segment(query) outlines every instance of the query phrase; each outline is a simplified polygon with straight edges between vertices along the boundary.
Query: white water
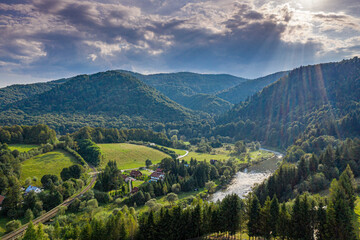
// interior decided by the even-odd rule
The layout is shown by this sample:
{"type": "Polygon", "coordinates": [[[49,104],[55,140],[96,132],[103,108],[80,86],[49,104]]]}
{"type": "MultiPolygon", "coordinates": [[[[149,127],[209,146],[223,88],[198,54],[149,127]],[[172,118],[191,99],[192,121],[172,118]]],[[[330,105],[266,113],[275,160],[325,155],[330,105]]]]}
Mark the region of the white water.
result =
{"type": "Polygon", "coordinates": [[[282,159],[282,154],[265,149],[260,149],[263,150],[273,152],[278,158],[273,158],[264,161],[256,165],[249,167],[250,168],[239,172],[235,175],[231,182],[225,190],[222,190],[215,193],[210,197],[210,201],[214,202],[218,200],[222,200],[226,195],[235,193],[242,198],[251,191],[253,186],[262,182],[272,174],[277,168],[277,162],[282,159]]]}

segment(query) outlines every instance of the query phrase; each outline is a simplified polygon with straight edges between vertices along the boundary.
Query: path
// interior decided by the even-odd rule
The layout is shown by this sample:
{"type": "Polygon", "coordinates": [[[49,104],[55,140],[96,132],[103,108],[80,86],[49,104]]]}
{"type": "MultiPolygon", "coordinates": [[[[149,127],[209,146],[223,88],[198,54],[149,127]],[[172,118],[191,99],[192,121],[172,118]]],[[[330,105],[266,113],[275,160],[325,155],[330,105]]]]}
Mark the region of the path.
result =
{"type": "Polygon", "coordinates": [[[177,157],[177,159],[180,159],[186,157],[189,153],[189,151],[185,150],[187,152],[185,154],[177,157]]]}

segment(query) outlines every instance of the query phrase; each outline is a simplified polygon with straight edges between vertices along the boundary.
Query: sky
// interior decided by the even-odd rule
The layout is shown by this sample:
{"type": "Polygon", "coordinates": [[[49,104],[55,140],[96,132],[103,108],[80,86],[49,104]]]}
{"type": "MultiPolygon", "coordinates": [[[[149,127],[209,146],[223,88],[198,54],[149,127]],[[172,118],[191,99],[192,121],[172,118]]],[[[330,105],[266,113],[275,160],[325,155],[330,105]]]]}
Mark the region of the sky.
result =
{"type": "Polygon", "coordinates": [[[14,84],[44,81],[115,69],[123,69],[147,74],[151,73],[189,71],[201,73],[226,73],[248,78],[255,78],[279,71],[316,63],[338,61],[360,55],[360,0],[278,0],[274,1],[258,0],[235,1],[231,0],[63,0],[0,0],[0,87],[14,84]]]}

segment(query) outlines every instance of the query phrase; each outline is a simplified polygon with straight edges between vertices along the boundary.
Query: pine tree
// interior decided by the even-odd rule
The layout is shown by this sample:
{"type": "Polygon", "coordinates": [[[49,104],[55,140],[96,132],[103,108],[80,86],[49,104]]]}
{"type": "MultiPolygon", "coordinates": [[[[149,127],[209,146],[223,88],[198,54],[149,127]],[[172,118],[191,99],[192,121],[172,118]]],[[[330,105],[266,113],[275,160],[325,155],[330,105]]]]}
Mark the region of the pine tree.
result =
{"type": "Polygon", "coordinates": [[[269,195],[260,211],[260,228],[261,236],[262,236],[266,239],[270,238],[271,234],[271,212],[270,214],[271,208],[271,201],[269,195]]]}
{"type": "Polygon", "coordinates": [[[256,195],[254,195],[251,199],[250,204],[249,217],[248,226],[249,236],[254,237],[260,236],[259,227],[260,219],[260,209],[261,207],[258,199],[256,195]]]}
{"type": "Polygon", "coordinates": [[[277,235],[282,239],[288,238],[290,235],[289,227],[290,219],[291,218],[286,207],[286,205],[285,203],[281,204],[281,205],[277,227],[277,235]]]}
{"type": "Polygon", "coordinates": [[[270,225],[271,235],[274,237],[272,238],[276,238],[277,234],[277,228],[279,217],[279,203],[277,198],[275,194],[271,202],[270,211],[270,225]]]}

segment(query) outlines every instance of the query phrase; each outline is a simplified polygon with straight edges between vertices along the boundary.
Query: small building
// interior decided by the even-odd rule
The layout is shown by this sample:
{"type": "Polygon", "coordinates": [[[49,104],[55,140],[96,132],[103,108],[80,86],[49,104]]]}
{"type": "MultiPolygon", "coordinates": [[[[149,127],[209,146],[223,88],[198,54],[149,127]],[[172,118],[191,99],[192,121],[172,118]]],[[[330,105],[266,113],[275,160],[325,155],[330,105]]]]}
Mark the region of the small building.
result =
{"type": "Polygon", "coordinates": [[[163,172],[154,172],[150,175],[151,181],[155,181],[162,180],[166,177],[165,176],[163,172]]]}
{"type": "Polygon", "coordinates": [[[2,205],[3,201],[5,198],[5,196],[1,195],[0,196],[0,211],[2,209],[2,205]]]}
{"type": "Polygon", "coordinates": [[[130,174],[131,177],[136,178],[143,176],[142,175],[142,173],[138,170],[132,170],[130,174]]]}
{"type": "Polygon", "coordinates": [[[26,194],[32,191],[34,191],[36,193],[40,193],[41,191],[41,189],[37,187],[29,185],[26,189],[25,192],[26,194]]]}
{"type": "Polygon", "coordinates": [[[164,169],[159,168],[158,169],[157,167],[156,172],[161,172],[162,174],[163,170],[164,169]]]}

